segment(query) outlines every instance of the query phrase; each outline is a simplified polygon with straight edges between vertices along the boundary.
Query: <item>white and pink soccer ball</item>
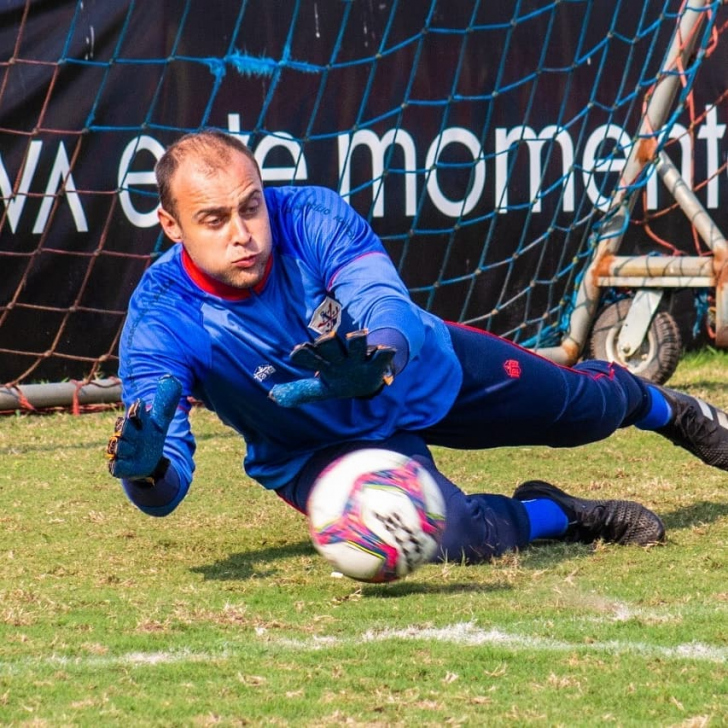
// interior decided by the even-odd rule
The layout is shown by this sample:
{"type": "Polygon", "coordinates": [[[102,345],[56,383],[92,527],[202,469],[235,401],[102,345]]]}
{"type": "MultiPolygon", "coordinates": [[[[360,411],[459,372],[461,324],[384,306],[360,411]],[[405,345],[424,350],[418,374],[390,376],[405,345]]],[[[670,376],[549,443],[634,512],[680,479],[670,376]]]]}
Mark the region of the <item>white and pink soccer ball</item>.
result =
{"type": "Polygon", "coordinates": [[[406,455],[383,449],[369,448],[347,454],[334,461],[320,476],[310,494],[307,508],[311,536],[316,549],[341,573],[355,580],[377,583],[392,581],[408,575],[436,554],[445,526],[445,503],[434,477],[419,463],[406,455]]]}

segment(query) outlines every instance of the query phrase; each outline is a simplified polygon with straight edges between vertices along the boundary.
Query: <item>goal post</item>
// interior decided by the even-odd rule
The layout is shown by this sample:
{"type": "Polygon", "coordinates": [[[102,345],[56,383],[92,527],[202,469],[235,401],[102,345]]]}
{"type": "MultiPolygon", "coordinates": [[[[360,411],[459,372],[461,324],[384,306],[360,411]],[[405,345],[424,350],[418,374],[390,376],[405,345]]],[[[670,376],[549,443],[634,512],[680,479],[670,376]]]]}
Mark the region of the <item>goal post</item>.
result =
{"type": "Polygon", "coordinates": [[[689,0],[685,4],[655,83],[647,95],[644,112],[637,132],[630,145],[628,156],[618,183],[610,195],[603,219],[593,229],[588,244],[594,253],[581,279],[568,322],[568,327],[558,347],[538,349],[541,354],[564,364],[574,364],[583,352],[600,299],[600,288],[608,287],[633,288],[682,286],[714,288],[716,292],[716,344],[728,348],[728,299],[723,290],[723,283],[728,276],[727,246],[725,237],[694,194],[690,192],[676,167],[663,150],[669,139],[669,119],[679,92],[689,90],[700,57],[693,54],[711,34],[701,27],[711,20],[709,0],[689,0]],[[680,257],[678,266],[668,262],[626,257],[620,260],[615,257],[628,230],[628,222],[650,169],[656,169],[658,174],[713,256],[709,261],[700,257],[680,257]]]}
{"type": "Polygon", "coordinates": [[[272,8],[269,0],[163,0],[157,3],[12,0],[0,13],[0,411],[118,401],[118,341],[129,297],[146,267],[170,245],[157,226],[153,167],[166,145],[186,131],[212,126],[240,136],[253,150],[267,185],[314,184],[335,188],[373,225],[418,304],[444,318],[491,331],[567,364],[584,354],[595,319],[604,304],[636,296],[618,340],[619,351],[638,350],[654,316],[668,309],[678,318],[685,336],[726,346],[725,237],[728,226],[728,77],[727,11],[723,0],[589,0],[443,1],[292,0],[272,8]]]}

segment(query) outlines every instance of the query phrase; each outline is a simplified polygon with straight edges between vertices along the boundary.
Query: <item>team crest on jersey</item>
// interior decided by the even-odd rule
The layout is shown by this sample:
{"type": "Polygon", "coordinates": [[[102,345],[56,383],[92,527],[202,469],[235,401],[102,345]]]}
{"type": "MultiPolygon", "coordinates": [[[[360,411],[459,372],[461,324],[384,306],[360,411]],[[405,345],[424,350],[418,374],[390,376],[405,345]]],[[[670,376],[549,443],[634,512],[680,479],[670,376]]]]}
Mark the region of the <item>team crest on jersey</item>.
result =
{"type": "Polygon", "coordinates": [[[341,322],[341,304],[333,298],[327,296],[321,304],[316,308],[310,321],[308,327],[320,335],[328,334],[337,331],[341,322]]]}

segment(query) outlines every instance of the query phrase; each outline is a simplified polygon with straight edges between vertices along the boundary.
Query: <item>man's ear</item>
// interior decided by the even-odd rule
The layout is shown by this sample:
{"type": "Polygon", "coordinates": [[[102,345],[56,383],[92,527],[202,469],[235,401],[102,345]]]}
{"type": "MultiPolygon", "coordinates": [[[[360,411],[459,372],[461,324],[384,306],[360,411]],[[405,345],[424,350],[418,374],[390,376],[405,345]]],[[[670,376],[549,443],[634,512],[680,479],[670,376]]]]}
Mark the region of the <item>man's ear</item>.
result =
{"type": "Polygon", "coordinates": [[[174,216],[160,206],[157,210],[157,213],[160,224],[165,234],[174,242],[182,242],[182,237],[181,230],[174,216]]]}

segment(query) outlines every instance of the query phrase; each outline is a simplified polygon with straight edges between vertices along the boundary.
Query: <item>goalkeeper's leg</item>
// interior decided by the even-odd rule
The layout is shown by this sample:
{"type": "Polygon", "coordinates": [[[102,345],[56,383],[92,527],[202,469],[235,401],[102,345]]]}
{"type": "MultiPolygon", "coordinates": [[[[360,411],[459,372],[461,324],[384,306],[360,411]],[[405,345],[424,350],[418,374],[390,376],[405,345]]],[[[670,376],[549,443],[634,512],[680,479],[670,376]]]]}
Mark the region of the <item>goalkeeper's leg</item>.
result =
{"type": "Polygon", "coordinates": [[[439,471],[424,441],[418,436],[408,433],[400,433],[382,442],[359,442],[335,446],[316,454],[307,464],[296,479],[277,491],[278,495],[304,514],[308,497],[320,473],[334,460],[358,449],[375,446],[395,451],[416,459],[432,474],[441,490],[446,504],[446,526],[436,559],[472,564],[486,562],[506,552],[522,548],[535,540],[550,539],[590,543],[597,539],[626,544],[645,544],[663,540],[664,529],[659,518],[641,505],[630,501],[598,501],[575,498],[548,484],[539,481],[521,485],[516,491],[513,498],[497,494],[481,493],[468,495],[439,471]]]}
{"type": "Polygon", "coordinates": [[[632,425],[654,431],[694,454],[709,465],[728,471],[728,414],[696,398],[644,381],[621,366],[601,361],[585,361],[573,367],[563,367],[499,337],[465,327],[450,325],[452,341],[463,367],[464,380],[459,397],[446,417],[424,433],[428,443],[461,448],[482,448],[519,445],[546,445],[554,447],[569,447],[604,439],[618,428],[632,425]]]}
{"type": "MultiPolygon", "coordinates": [[[[468,496],[437,470],[429,450],[421,437],[407,433],[400,433],[380,442],[353,442],[331,447],[314,455],[303,468],[296,479],[276,491],[283,500],[305,514],[309,495],[318,477],[332,461],[350,452],[369,447],[378,447],[401,453],[414,458],[424,465],[437,481],[446,503],[446,526],[438,559],[469,563],[481,563],[505,552],[526,546],[530,541],[531,529],[526,507],[522,502],[505,496],[484,494],[468,496]]],[[[561,531],[567,529],[567,519],[562,515],[552,530],[561,531]]]]}
{"type": "Polygon", "coordinates": [[[450,411],[440,422],[422,432],[428,442],[455,448],[477,449],[503,446],[544,445],[555,447],[572,447],[604,439],[620,427],[633,424],[645,416],[650,408],[650,396],[646,383],[619,366],[599,361],[586,361],[572,368],[564,367],[499,337],[466,327],[450,325],[453,345],[463,368],[463,383],[458,397],[450,411]]]}

